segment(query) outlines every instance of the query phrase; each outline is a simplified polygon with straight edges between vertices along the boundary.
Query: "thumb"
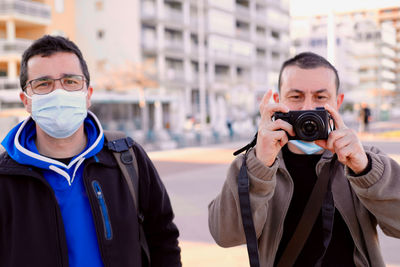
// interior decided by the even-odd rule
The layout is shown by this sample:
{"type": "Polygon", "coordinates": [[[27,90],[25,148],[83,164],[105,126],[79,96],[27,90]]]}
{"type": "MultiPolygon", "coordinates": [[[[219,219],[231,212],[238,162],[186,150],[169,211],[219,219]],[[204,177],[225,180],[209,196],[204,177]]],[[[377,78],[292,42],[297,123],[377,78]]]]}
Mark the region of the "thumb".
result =
{"type": "Polygon", "coordinates": [[[314,141],[315,144],[323,148],[324,149],[328,149],[327,144],[327,140],[318,140],[314,141]]]}

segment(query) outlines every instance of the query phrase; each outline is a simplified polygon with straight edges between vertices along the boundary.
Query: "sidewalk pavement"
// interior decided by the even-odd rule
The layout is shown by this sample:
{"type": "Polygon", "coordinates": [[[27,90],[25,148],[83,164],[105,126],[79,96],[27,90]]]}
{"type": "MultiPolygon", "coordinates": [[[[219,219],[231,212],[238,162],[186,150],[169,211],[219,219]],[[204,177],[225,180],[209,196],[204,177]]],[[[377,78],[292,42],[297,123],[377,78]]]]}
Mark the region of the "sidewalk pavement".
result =
{"type": "MultiPolygon", "coordinates": [[[[180,240],[180,245],[182,249],[182,260],[183,266],[209,266],[207,267],[228,266],[237,267],[248,266],[248,259],[246,246],[240,246],[227,249],[220,247],[214,243],[187,241],[189,240],[180,240]]],[[[233,161],[234,157],[231,152],[244,145],[247,141],[241,141],[235,143],[218,145],[214,145],[209,147],[198,147],[188,148],[166,151],[155,151],[148,153],[152,160],[157,161],[165,161],[209,164],[213,163],[228,164],[233,161]]],[[[375,127],[375,133],[360,134],[361,140],[374,141],[380,140],[381,141],[389,140],[386,136],[389,133],[394,133],[390,141],[400,142],[400,132],[392,128],[393,124],[390,125],[390,131],[384,131],[388,129],[385,124],[380,124],[380,131],[376,131],[379,128],[375,127]]],[[[394,159],[400,163],[400,152],[395,154],[391,155],[394,159]]],[[[400,265],[392,264],[388,264],[387,267],[400,267],[400,265]]],[[[190,164],[186,165],[190,168],[190,164]]]]}

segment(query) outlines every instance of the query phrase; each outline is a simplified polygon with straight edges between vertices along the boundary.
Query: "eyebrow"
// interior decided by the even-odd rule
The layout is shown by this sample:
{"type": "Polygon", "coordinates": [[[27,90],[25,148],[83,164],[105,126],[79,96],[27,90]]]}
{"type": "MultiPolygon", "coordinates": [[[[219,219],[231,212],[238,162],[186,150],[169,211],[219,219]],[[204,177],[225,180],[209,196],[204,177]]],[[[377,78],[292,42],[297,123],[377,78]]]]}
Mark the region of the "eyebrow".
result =
{"type": "MultiPolygon", "coordinates": [[[[72,76],[84,76],[79,74],[66,73],[62,73],[61,76],[61,78],[72,76]]],[[[44,76],[42,76],[31,80],[49,79],[53,79],[50,75],[46,75],[44,76]]]]}
{"type": "MultiPolygon", "coordinates": [[[[299,89],[290,89],[287,93],[287,94],[290,93],[294,92],[297,93],[303,93],[304,95],[304,91],[299,89]]],[[[314,93],[321,93],[328,92],[328,90],[324,88],[323,89],[319,89],[315,91],[311,92],[314,93]]]]}

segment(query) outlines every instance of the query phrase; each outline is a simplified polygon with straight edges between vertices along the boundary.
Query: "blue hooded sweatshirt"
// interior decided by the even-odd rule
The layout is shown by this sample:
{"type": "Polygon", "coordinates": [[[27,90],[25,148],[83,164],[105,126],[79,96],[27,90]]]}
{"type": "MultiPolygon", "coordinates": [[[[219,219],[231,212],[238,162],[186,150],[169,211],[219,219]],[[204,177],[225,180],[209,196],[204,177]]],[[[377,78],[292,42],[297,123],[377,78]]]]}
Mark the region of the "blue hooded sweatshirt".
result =
{"type": "Polygon", "coordinates": [[[30,117],[13,128],[8,134],[2,142],[2,144],[8,153],[10,157],[20,164],[33,166],[41,169],[43,176],[53,189],[61,211],[66,237],[68,250],[69,264],[71,267],[103,266],[98,244],[95,227],[89,202],[83,182],[83,172],[85,159],[95,156],[103,148],[104,142],[103,130],[98,120],[92,112],[88,111],[88,115],[84,122],[84,128],[88,139],[86,148],[79,154],[72,158],[71,162],[67,165],[57,160],[40,155],[35,144],[36,132],[36,126],[34,120],[30,117]]]}

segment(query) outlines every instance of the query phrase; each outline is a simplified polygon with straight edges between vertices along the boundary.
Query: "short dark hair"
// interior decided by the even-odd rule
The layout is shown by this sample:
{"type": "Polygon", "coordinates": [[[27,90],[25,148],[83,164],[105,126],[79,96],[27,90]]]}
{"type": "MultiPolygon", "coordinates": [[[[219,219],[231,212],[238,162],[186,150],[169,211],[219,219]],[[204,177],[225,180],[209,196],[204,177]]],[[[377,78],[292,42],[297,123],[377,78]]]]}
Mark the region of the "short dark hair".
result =
{"type": "Polygon", "coordinates": [[[58,52],[62,52],[73,53],[78,57],[82,71],[85,77],[88,86],[90,83],[90,77],[87,65],[80,50],[73,42],[66,38],[61,36],[55,36],[45,35],[35,41],[26,49],[22,56],[20,74],[20,86],[23,91],[28,79],[28,69],[27,64],[30,58],[39,55],[43,57],[47,57],[52,55],[58,52]]]}
{"type": "Polygon", "coordinates": [[[282,83],[282,74],[285,68],[292,66],[296,66],[303,69],[312,69],[320,67],[324,67],[332,70],[335,74],[335,78],[336,92],[338,92],[340,86],[340,82],[337,70],[330,62],[323,57],[317,54],[310,52],[303,52],[291,58],[284,62],[282,66],[279,74],[278,89],[280,92],[282,83]]]}

